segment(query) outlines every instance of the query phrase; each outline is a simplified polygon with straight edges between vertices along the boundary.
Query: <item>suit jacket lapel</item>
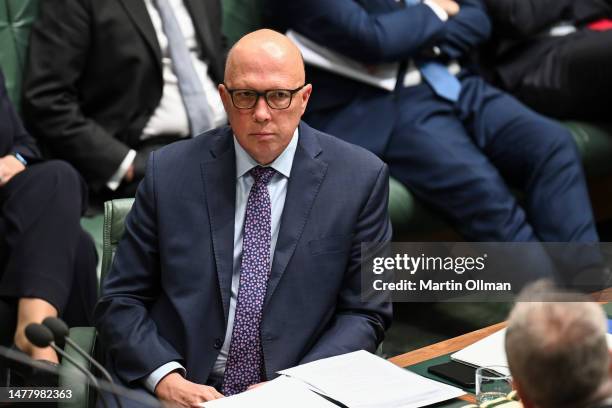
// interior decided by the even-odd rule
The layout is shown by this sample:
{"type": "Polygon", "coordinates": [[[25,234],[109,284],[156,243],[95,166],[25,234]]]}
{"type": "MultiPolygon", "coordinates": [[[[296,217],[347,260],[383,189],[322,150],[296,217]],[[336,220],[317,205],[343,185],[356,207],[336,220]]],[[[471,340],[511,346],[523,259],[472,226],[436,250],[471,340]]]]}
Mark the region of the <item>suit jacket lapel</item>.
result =
{"type": "Polygon", "coordinates": [[[226,321],[228,317],[233,267],[233,250],[235,214],[236,169],[235,156],[232,140],[232,131],[228,128],[220,133],[219,139],[211,150],[211,158],[201,164],[207,208],[210,220],[213,249],[217,271],[224,313],[226,321]]]}
{"type": "Polygon", "coordinates": [[[309,216],[313,204],[317,196],[321,184],[325,176],[328,164],[316,158],[321,150],[312,129],[302,123],[300,126],[299,141],[294,158],[288,186],[283,213],[281,217],[281,223],[273,260],[264,307],[272,296],[295,250],[309,216]]]}
{"type": "Polygon", "coordinates": [[[161,52],[155,31],[146,7],[144,0],[120,0],[120,1],[128,14],[143,37],[149,48],[160,74],[162,73],[161,58],[161,52]]]}
{"type": "Polygon", "coordinates": [[[204,59],[211,60],[215,51],[214,47],[212,43],[213,36],[209,29],[210,25],[208,23],[210,17],[208,11],[206,8],[207,1],[197,0],[185,0],[185,5],[192,18],[197,37],[204,59]]]}

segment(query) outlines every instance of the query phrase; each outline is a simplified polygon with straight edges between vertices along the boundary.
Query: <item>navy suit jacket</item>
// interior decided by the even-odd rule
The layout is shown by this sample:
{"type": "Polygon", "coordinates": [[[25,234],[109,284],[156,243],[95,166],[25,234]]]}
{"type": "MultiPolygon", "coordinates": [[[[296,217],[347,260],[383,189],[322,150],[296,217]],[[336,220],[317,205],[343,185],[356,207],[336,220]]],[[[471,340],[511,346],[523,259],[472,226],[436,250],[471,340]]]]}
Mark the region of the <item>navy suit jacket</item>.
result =
{"type": "MultiPolygon", "coordinates": [[[[159,366],[174,360],[183,363],[190,381],[205,383],[218,356],[227,328],[232,271],[236,176],[233,137],[229,126],[213,130],[197,138],[172,144],[152,154],[132,210],[127,218],[125,236],[119,245],[113,267],[104,283],[102,296],[95,311],[96,324],[110,359],[109,367],[125,382],[135,385],[159,366]]],[[[361,349],[374,352],[391,320],[391,304],[383,297],[366,303],[361,300],[360,243],[365,242],[384,242],[391,238],[391,230],[388,215],[388,167],[371,153],[313,129],[301,122],[299,141],[295,155],[264,305],[261,335],[267,379],[275,377],[275,372],[308,361],[361,349]]]]}
{"type": "MultiPolygon", "coordinates": [[[[375,64],[389,62],[403,62],[413,58],[427,59],[435,45],[443,52],[440,57],[443,61],[449,59],[460,60],[468,55],[474,48],[489,37],[491,26],[484,7],[480,0],[459,0],[461,11],[444,23],[425,3],[405,8],[403,1],[389,0],[266,0],[266,15],[269,24],[280,30],[292,29],[320,44],[365,64],[375,64]]],[[[309,102],[306,119],[316,127],[325,128],[328,120],[334,120],[335,111],[344,108],[357,99],[376,99],[376,103],[367,106],[368,115],[364,115],[364,107],[353,106],[351,111],[342,114],[355,119],[346,121],[355,124],[347,135],[337,135],[350,142],[364,147],[380,155],[384,152],[394,124],[396,111],[393,101],[393,93],[322,70],[307,66],[307,80],[313,84],[314,91],[309,102]],[[318,116],[319,111],[323,117],[318,116]]]]}

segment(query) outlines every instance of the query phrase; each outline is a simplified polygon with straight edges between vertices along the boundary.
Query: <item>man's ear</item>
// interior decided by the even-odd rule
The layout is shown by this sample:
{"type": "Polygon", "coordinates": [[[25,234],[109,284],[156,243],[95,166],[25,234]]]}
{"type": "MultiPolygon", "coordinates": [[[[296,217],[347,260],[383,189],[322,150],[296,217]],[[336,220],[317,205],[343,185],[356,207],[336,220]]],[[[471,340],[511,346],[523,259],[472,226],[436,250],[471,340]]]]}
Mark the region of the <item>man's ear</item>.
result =
{"type": "Polygon", "coordinates": [[[303,114],[306,108],[311,94],[313,89],[312,84],[306,84],[301,93],[301,97],[302,113],[303,114]]]}
{"type": "Polygon", "coordinates": [[[223,98],[227,95],[227,91],[225,87],[221,82],[219,85],[218,83],[218,91],[221,98],[223,101],[223,98]]]}
{"type": "Polygon", "coordinates": [[[228,91],[224,84],[219,84],[218,86],[218,90],[220,97],[225,109],[226,113],[229,113],[229,109],[231,104],[230,98],[231,98],[228,91]]]}

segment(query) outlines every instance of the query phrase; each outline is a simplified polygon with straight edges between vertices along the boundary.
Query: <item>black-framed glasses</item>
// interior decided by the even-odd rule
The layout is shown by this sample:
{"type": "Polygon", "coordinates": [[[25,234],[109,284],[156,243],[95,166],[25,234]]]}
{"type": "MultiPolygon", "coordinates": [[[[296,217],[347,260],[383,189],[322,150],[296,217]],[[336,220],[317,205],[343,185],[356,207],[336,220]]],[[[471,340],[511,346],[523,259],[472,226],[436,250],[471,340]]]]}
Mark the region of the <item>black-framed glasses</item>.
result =
{"type": "Polygon", "coordinates": [[[294,89],[274,89],[261,92],[250,89],[230,89],[224,82],[223,84],[230,95],[234,106],[238,109],[251,109],[255,107],[260,97],[264,97],[265,100],[268,106],[272,109],[280,110],[289,108],[291,104],[293,96],[307,85],[306,84],[294,89]]]}

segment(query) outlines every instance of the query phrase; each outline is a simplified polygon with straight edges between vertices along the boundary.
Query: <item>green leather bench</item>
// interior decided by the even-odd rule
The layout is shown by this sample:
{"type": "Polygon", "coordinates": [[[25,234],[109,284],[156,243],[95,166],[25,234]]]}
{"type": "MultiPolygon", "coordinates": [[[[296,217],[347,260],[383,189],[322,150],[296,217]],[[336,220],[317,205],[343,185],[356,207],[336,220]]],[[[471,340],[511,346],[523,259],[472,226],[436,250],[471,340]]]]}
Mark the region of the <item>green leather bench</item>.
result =
{"type": "MultiPolygon", "coordinates": [[[[125,227],[124,221],[133,204],[134,199],[116,199],[105,203],[102,230],[102,262],[100,282],[104,280],[110,269],[119,242],[124,233],[125,227]]],[[[83,383],[72,380],[63,375],[60,379],[60,385],[70,386],[75,396],[71,403],[60,404],[60,408],[72,408],[93,406],[96,394],[94,390],[83,383]]],[[[70,328],[70,336],[85,350],[92,356],[100,361],[102,357],[100,348],[96,347],[96,341],[97,337],[95,328],[91,327],[70,328]]],[[[71,347],[67,345],[65,352],[92,371],[92,365],[84,359],[71,347]]],[[[69,364],[62,369],[69,370],[69,364]]]]}
{"type": "MultiPolygon", "coordinates": [[[[569,122],[565,125],[572,131],[582,155],[586,172],[589,177],[591,196],[597,219],[600,220],[612,218],[612,206],[607,202],[612,193],[612,131],[612,124],[602,125],[573,122],[569,122]]],[[[24,65],[30,27],[35,18],[39,0],[0,0],[0,66],[5,74],[11,97],[19,107],[21,77],[24,65]]],[[[391,180],[389,207],[396,240],[460,239],[443,219],[414,198],[412,194],[398,182],[391,180]]],[[[261,26],[261,0],[222,0],[224,11],[223,20],[225,33],[231,44],[244,34],[261,26]]],[[[93,235],[99,250],[101,250],[101,216],[83,220],[83,226],[93,235]]]]}
{"type": "Polygon", "coordinates": [[[13,102],[18,109],[20,105],[20,88],[22,77],[23,68],[25,61],[30,28],[35,18],[37,12],[38,0],[34,1],[30,0],[2,0],[0,3],[0,67],[4,73],[9,94],[13,102]]]}

